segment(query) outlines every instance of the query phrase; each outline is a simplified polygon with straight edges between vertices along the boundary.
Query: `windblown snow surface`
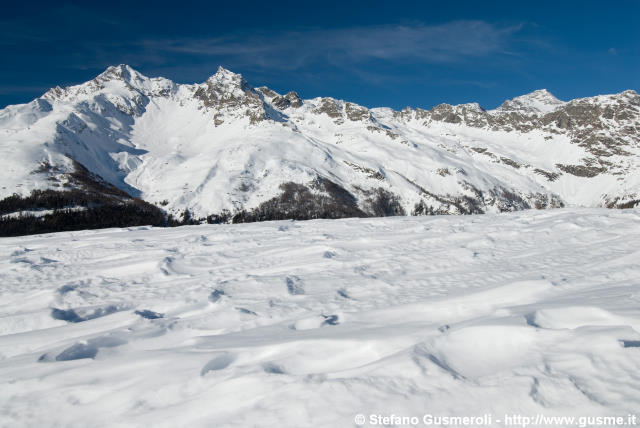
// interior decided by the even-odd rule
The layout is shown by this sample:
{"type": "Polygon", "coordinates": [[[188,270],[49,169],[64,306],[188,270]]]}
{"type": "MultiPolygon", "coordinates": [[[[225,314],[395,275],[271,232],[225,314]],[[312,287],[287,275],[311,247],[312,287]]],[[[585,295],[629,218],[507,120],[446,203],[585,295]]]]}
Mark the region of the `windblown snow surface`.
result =
{"type": "Polygon", "coordinates": [[[504,414],[559,416],[627,416],[640,410],[640,210],[563,209],[460,217],[407,217],[193,226],[170,229],[132,228],[65,233],[0,239],[0,426],[73,426],[353,427],[356,415],[394,415],[474,416],[492,414],[492,426],[505,426],[504,414]]]}

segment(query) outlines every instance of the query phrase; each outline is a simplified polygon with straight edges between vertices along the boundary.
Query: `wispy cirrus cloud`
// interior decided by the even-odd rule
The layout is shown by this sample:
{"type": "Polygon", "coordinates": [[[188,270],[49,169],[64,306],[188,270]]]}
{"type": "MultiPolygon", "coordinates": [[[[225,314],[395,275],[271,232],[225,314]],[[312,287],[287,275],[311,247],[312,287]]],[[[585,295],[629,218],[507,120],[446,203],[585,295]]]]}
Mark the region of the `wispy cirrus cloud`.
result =
{"type": "Polygon", "coordinates": [[[200,58],[225,58],[236,64],[292,70],[319,63],[341,66],[354,65],[372,60],[387,61],[416,61],[428,63],[453,63],[475,58],[498,54],[509,54],[512,37],[521,26],[499,27],[483,21],[454,21],[439,25],[427,25],[423,24],[374,26],[337,29],[312,29],[269,34],[233,34],[219,37],[205,38],[182,37],[167,39],[144,39],[131,42],[145,56],[155,62],[163,56],[158,53],[192,56],[200,58]]]}
{"type": "Polygon", "coordinates": [[[95,69],[122,62],[145,68],[159,69],[173,67],[179,63],[184,68],[210,68],[214,65],[221,64],[259,71],[290,71],[318,65],[344,71],[358,71],[362,74],[370,74],[371,70],[361,67],[368,62],[393,63],[453,64],[480,58],[499,55],[507,56],[515,51],[514,36],[523,25],[502,26],[479,20],[458,20],[432,25],[419,22],[408,24],[357,26],[345,28],[311,28],[255,31],[245,30],[224,34],[198,36],[179,34],[151,37],[142,33],[132,33],[127,29],[133,24],[128,21],[120,22],[96,15],[95,11],[76,10],[72,8],[63,14],[55,9],[51,12],[63,22],[71,17],[82,17],[81,22],[92,22],[102,29],[99,34],[110,34],[115,37],[98,37],[94,34],[86,39],[64,30],[67,26],[62,24],[61,31],[52,32],[45,26],[40,27],[25,25],[19,21],[2,21],[0,46],[13,51],[11,55],[20,56],[21,52],[36,51],[45,59],[49,54],[55,62],[70,68],[95,69]]]}

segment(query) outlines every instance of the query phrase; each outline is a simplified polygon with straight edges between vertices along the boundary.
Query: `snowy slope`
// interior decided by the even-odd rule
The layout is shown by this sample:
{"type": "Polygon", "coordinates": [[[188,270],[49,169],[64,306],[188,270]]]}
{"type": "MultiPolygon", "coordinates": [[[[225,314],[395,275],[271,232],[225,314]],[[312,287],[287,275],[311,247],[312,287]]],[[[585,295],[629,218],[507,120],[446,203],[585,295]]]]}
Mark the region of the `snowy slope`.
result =
{"type": "MultiPolygon", "coordinates": [[[[0,426],[259,427],[353,427],[356,414],[415,416],[492,416],[492,426],[508,426],[503,415],[583,417],[600,415],[627,417],[640,409],[640,210],[562,209],[482,216],[290,221],[164,229],[135,228],[53,234],[0,240],[0,426]]],[[[555,422],[538,426],[580,426],[576,423],[555,422]]]]}
{"type": "Polygon", "coordinates": [[[639,149],[640,145],[640,96],[633,91],[564,102],[543,90],[509,100],[496,110],[486,111],[477,104],[441,105],[431,110],[407,109],[400,112],[385,108],[370,109],[333,98],[300,99],[294,91],[282,96],[265,87],[253,88],[241,76],[221,68],[203,84],[180,85],[163,78],[147,78],[126,65],[109,68],[90,82],[66,88],[55,88],[28,104],[8,107],[0,111],[0,198],[16,193],[27,195],[32,189],[63,189],[74,160],[124,191],[178,214],[188,208],[196,217],[252,209],[282,194],[285,182],[303,185],[313,194],[328,195],[327,183],[354,197],[354,208],[368,214],[399,214],[494,212],[536,207],[633,205],[640,197],[639,149]]]}

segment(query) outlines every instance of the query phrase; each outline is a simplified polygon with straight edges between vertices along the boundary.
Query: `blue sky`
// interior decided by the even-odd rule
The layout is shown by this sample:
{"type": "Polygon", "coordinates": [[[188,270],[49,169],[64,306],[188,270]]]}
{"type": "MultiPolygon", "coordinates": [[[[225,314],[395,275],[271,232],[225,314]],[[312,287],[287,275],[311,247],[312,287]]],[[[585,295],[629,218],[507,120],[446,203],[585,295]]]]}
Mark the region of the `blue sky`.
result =
{"type": "Polygon", "coordinates": [[[295,90],[304,97],[331,96],[370,106],[390,106],[398,109],[407,105],[428,108],[443,102],[455,104],[476,101],[487,108],[494,108],[506,99],[545,87],[561,99],[566,99],[640,88],[640,1],[453,1],[394,1],[250,2],[193,2],[185,0],[178,2],[28,2],[4,5],[0,21],[0,106],[30,101],[55,85],[64,86],[90,80],[110,65],[126,63],[148,76],[164,76],[181,83],[202,82],[221,65],[243,75],[254,86],[266,85],[280,92],[295,90]]]}

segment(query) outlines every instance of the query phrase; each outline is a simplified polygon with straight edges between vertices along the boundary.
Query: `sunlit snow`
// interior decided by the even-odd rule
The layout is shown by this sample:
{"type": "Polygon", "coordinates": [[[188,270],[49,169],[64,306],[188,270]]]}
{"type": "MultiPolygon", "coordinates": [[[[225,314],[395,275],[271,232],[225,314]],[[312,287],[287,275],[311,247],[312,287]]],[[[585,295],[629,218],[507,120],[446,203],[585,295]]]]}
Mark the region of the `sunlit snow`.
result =
{"type": "Polygon", "coordinates": [[[0,239],[0,426],[34,426],[353,427],[356,414],[434,415],[533,414],[556,415],[623,415],[640,410],[640,210],[563,209],[498,215],[451,217],[421,217],[271,222],[239,225],[193,226],[170,229],[130,228],[65,233],[0,239]]]}

